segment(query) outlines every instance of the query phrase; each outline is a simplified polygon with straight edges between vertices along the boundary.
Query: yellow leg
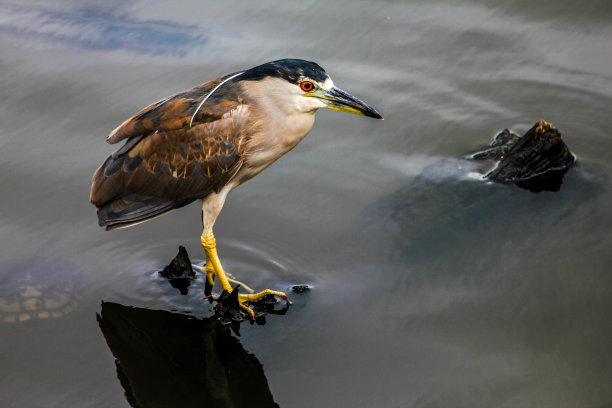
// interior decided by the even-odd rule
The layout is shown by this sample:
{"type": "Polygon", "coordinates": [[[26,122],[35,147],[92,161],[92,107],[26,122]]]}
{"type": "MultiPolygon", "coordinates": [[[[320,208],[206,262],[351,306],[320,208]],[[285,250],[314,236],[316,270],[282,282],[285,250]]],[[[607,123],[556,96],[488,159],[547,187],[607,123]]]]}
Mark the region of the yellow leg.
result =
{"type": "MultiPolygon", "coordinates": [[[[232,291],[232,289],[226,274],[221,265],[216,248],[216,241],[212,232],[206,236],[203,232],[201,238],[201,242],[206,254],[206,259],[207,279],[212,276],[208,274],[210,270],[216,274],[223,290],[230,292],[232,291]]],[[[208,283],[211,283],[210,279],[208,283]]]]}
{"type": "MultiPolygon", "coordinates": [[[[214,276],[215,272],[213,268],[211,263],[206,263],[203,267],[195,264],[191,264],[193,268],[198,270],[206,275],[207,282],[210,286],[214,286],[214,276]]],[[[250,293],[254,293],[254,290],[244,283],[235,279],[229,272],[225,272],[229,282],[236,284],[241,286],[241,288],[246,290],[250,293]]]]}
{"type": "MultiPolygon", "coordinates": [[[[214,285],[214,275],[215,271],[212,265],[212,263],[206,262],[205,266],[206,278],[207,282],[212,286],[214,285]]],[[[208,260],[208,256],[207,254],[207,258],[208,260]]]]}
{"type": "Polygon", "coordinates": [[[206,275],[207,283],[211,285],[211,287],[214,283],[214,270],[211,265],[207,262],[204,266],[200,266],[192,263],[192,268],[197,270],[206,275]]]}
{"type": "MultiPolygon", "coordinates": [[[[201,242],[206,254],[206,271],[207,281],[212,285],[213,272],[216,275],[223,290],[225,290],[229,293],[233,291],[226,273],[222,267],[216,249],[216,242],[212,230],[208,234],[204,231],[201,237],[201,242]]],[[[252,301],[256,301],[265,296],[270,295],[278,296],[288,302],[288,298],[285,293],[267,289],[256,294],[238,294],[240,307],[247,312],[253,320],[255,317],[253,310],[245,305],[243,302],[252,301]]]]}

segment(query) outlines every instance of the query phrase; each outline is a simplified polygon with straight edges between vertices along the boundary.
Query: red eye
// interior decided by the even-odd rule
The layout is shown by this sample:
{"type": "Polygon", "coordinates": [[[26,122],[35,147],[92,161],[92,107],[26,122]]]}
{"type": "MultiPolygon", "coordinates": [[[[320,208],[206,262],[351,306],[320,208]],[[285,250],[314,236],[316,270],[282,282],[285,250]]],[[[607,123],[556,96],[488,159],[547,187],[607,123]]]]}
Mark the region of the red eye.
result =
{"type": "Polygon", "coordinates": [[[314,87],[313,83],[309,81],[305,81],[300,84],[300,87],[303,91],[307,92],[311,91],[314,87]]]}

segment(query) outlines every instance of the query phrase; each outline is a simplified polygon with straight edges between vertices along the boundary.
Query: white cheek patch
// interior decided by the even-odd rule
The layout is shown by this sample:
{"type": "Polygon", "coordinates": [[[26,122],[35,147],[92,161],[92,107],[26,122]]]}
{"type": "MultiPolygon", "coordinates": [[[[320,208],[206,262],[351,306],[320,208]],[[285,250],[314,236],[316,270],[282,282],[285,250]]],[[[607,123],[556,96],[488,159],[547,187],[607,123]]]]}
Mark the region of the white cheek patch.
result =
{"type": "Polygon", "coordinates": [[[311,105],[311,109],[314,110],[322,108],[325,108],[327,105],[322,101],[316,98],[308,98],[306,99],[310,99],[311,105]]]}
{"type": "Polygon", "coordinates": [[[326,107],[324,102],[317,98],[312,97],[308,97],[298,96],[295,107],[296,106],[297,110],[303,113],[317,111],[315,110],[326,107]]]}
{"type": "Polygon", "coordinates": [[[328,77],[321,85],[320,83],[320,88],[324,89],[328,91],[332,89],[334,86],[334,84],[332,80],[328,77]]]}

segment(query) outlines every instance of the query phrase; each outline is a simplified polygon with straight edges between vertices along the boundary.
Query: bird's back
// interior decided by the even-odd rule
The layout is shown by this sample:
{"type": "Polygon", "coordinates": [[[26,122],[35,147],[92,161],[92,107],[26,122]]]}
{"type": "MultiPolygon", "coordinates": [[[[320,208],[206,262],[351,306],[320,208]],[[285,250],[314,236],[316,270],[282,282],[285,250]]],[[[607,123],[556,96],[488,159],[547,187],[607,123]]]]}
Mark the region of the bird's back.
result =
{"type": "Polygon", "coordinates": [[[250,135],[254,132],[253,125],[248,125],[249,107],[230,89],[226,91],[220,88],[199,108],[200,103],[224,78],[222,77],[195,88],[164,99],[143,109],[112,132],[107,139],[110,144],[125,140],[125,145],[108,157],[95,173],[93,179],[90,200],[96,206],[100,225],[110,229],[123,227],[148,220],[218,191],[231,180],[243,164],[245,152],[250,135]]]}

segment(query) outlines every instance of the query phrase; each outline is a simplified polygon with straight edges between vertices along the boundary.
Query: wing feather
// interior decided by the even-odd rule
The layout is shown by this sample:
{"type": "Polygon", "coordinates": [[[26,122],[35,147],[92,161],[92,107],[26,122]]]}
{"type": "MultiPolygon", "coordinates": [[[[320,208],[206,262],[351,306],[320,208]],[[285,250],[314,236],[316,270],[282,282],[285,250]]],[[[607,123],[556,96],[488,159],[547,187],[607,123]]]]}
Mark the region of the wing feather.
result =
{"type": "Polygon", "coordinates": [[[215,92],[212,103],[206,103],[206,108],[196,111],[200,104],[216,86],[231,75],[217,78],[202,85],[163,99],[146,107],[111,132],[107,138],[107,142],[111,144],[117,143],[122,140],[137,136],[150,134],[155,131],[177,130],[189,125],[193,115],[197,113],[197,117],[193,118],[193,123],[204,123],[217,120],[234,107],[234,101],[224,101],[220,100],[227,92],[215,92]]]}
{"type": "Polygon", "coordinates": [[[90,200],[98,209],[99,223],[110,229],[130,225],[162,214],[218,191],[230,181],[240,168],[245,156],[245,148],[257,125],[249,122],[249,107],[239,98],[234,96],[231,91],[220,92],[208,99],[198,111],[193,124],[189,126],[191,116],[208,90],[212,89],[224,78],[219,78],[204,85],[168,98],[147,107],[113,131],[107,140],[112,143],[126,139],[125,145],[109,156],[94,174],[90,200]]]}

